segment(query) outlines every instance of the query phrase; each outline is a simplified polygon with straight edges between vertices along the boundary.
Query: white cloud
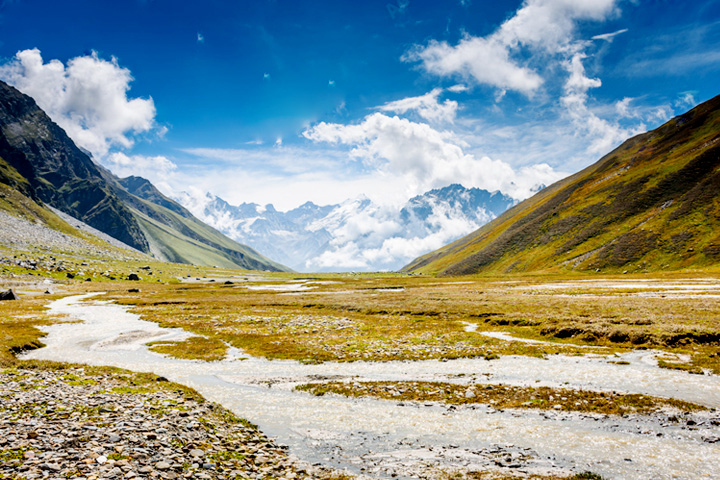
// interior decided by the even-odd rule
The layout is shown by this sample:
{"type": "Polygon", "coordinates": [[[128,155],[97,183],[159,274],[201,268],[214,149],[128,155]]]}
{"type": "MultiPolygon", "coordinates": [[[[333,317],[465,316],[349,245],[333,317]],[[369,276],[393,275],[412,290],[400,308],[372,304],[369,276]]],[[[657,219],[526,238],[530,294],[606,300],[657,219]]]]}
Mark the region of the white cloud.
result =
{"type": "Polygon", "coordinates": [[[512,18],[503,23],[495,35],[501,38],[502,43],[510,47],[515,47],[519,45],[538,47],[552,53],[566,49],[572,41],[577,21],[588,20],[601,21],[616,13],[616,6],[617,0],[526,0],[523,5],[512,18]]]}
{"type": "Polygon", "coordinates": [[[443,91],[441,88],[436,88],[424,95],[408,98],[386,103],[377,109],[387,112],[393,112],[403,114],[409,111],[415,111],[419,116],[428,121],[435,123],[452,123],[455,119],[459,104],[455,101],[447,99],[441,103],[438,100],[443,91]]]}
{"type": "Polygon", "coordinates": [[[481,225],[492,219],[492,215],[484,211],[474,213],[471,217],[460,209],[443,202],[430,202],[431,213],[427,219],[411,217],[401,222],[400,211],[396,207],[371,205],[363,207],[361,202],[348,202],[337,209],[343,213],[337,225],[322,225],[328,230],[332,237],[329,248],[317,256],[306,261],[305,269],[309,271],[358,269],[363,270],[396,270],[416,257],[441,247],[475,230],[481,225]]]}
{"type": "MultiPolygon", "coordinates": [[[[642,124],[630,129],[623,128],[617,123],[608,121],[599,117],[588,106],[588,90],[601,87],[601,80],[594,78],[589,78],[586,74],[582,61],[586,57],[581,53],[575,53],[570,61],[564,64],[570,75],[565,84],[564,96],[560,100],[566,108],[566,112],[575,125],[578,131],[587,136],[591,143],[587,150],[589,153],[601,155],[608,152],[630,136],[643,132],[647,128],[642,124]]],[[[630,99],[625,99],[616,104],[617,110],[626,117],[634,115],[628,110],[630,99]]]]}
{"type": "Polygon", "coordinates": [[[196,37],[197,43],[201,44],[205,43],[205,39],[204,35],[199,32],[198,32],[196,37]]]}
{"type": "Polygon", "coordinates": [[[407,61],[420,61],[427,72],[440,76],[453,76],[457,75],[464,79],[505,89],[515,90],[529,95],[540,87],[543,82],[541,77],[529,68],[520,66],[511,58],[509,49],[497,39],[465,36],[456,46],[452,46],[446,42],[431,41],[426,47],[413,50],[402,58],[407,61]]]}
{"type": "Polygon", "coordinates": [[[177,168],[177,165],[165,156],[151,156],[133,155],[129,156],[120,152],[115,152],[110,154],[103,160],[103,164],[109,168],[118,176],[122,178],[132,175],[136,176],[140,176],[149,180],[157,187],[165,193],[169,193],[173,190],[170,186],[169,182],[170,178],[177,168]]]}
{"type": "Polygon", "coordinates": [[[626,97],[621,100],[615,103],[615,108],[618,115],[624,118],[635,118],[638,116],[638,112],[630,109],[630,104],[634,98],[626,97]]]}
{"type": "Polygon", "coordinates": [[[627,32],[629,30],[627,29],[622,29],[617,31],[609,33],[596,35],[591,38],[594,40],[603,40],[608,42],[612,42],[616,36],[627,32]]]}
{"type": "Polygon", "coordinates": [[[458,93],[465,92],[469,90],[469,86],[462,84],[456,84],[446,89],[449,91],[454,93],[458,93]]]}
{"type": "Polygon", "coordinates": [[[59,124],[78,145],[85,148],[99,158],[106,156],[112,147],[127,148],[132,147],[134,134],[156,130],[155,118],[156,110],[152,99],[128,98],[130,83],[133,79],[128,69],[120,67],[116,59],[103,60],[94,52],[90,55],[73,58],[65,65],[59,60],[44,62],[38,49],[19,51],[11,61],[0,67],[0,77],[34,99],[38,104],[55,122],[59,124]]]}
{"type": "MultiPolygon", "coordinates": [[[[565,66],[570,74],[565,84],[565,93],[561,100],[562,104],[566,107],[567,113],[579,131],[586,135],[591,141],[588,152],[595,154],[603,154],[608,152],[630,136],[629,132],[616,123],[612,123],[597,116],[588,106],[588,89],[601,87],[602,83],[598,78],[589,78],[585,73],[585,68],[582,63],[584,55],[577,52],[565,66]]],[[[628,105],[621,102],[618,108],[622,109],[628,105]]]]}
{"type": "Polygon", "coordinates": [[[682,92],[674,103],[675,107],[683,109],[690,109],[696,106],[697,102],[694,96],[694,92],[682,92]]]}
{"type": "Polygon", "coordinates": [[[531,184],[547,184],[560,178],[559,174],[546,165],[539,165],[530,170],[515,171],[507,163],[484,156],[479,159],[462,151],[467,145],[451,133],[438,131],[426,124],[413,122],[396,116],[390,117],[380,113],[368,115],[361,123],[352,125],[332,124],[322,122],[305,131],[303,135],[312,141],[348,145],[352,147],[349,155],[360,160],[368,168],[378,171],[380,175],[395,177],[398,181],[398,189],[404,189],[405,198],[454,183],[459,183],[492,191],[500,190],[516,198],[526,198],[531,192],[531,184]]]}
{"type": "Polygon", "coordinates": [[[294,208],[308,201],[321,205],[336,204],[364,193],[380,200],[392,197],[392,201],[401,202],[407,198],[397,198],[397,177],[379,177],[373,173],[358,171],[354,162],[348,162],[347,155],[343,152],[325,150],[320,148],[312,149],[293,148],[284,146],[253,149],[191,149],[184,152],[193,156],[168,180],[177,192],[187,190],[190,184],[204,192],[211,192],[234,204],[253,202],[261,204],[273,203],[277,207],[284,210],[294,208]]]}
{"type": "Polygon", "coordinates": [[[578,48],[573,39],[577,21],[587,20],[603,20],[615,13],[617,0],[526,0],[518,11],[493,33],[485,37],[464,36],[457,45],[453,46],[446,42],[430,41],[426,47],[417,47],[402,58],[407,61],[419,61],[427,72],[440,76],[456,76],[498,88],[517,91],[530,96],[544,83],[542,77],[524,61],[519,58],[523,47],[527,47],[539,53],[553,54],[573,52],[578,48]]]}

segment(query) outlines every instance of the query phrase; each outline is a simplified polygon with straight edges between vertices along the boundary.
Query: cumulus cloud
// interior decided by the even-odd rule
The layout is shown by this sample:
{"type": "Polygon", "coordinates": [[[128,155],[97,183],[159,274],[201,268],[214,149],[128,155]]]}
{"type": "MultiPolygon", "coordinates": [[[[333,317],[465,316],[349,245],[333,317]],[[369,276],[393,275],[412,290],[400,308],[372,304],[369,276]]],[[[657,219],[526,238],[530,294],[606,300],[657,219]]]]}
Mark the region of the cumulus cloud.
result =
{"type": "Polygon", "coordinates": [[[377,109],[387,112],[393,112],[403,114],[412,111],[416,112],[419,116],[428,121],[435,123],[452,123],[455,119],[459,104],[455,101],[447,99],[443,102],[439,102],[439,97],[444,90],[440,88],[436,88],[424,95],[402,99],[386,103],[377,109]]]}
{"type": "Polygon", "coordinates": [[[59,124],[78,145],[86,149],[99,158],[105,157],[112,147],[129,148],[134,144],[133,135],[158,129],[155,122],[156,111],[152,98],[145,99],[128,97],[132,77],[129,70],[119,66],[117,59],[103,60],[94,51],[91,55],[72,58],[66,65],[57,59],[45,63],[38,49],[19,51],[11,61],[0,67],[0,78],[13,85],[21,91],[34,98],[38,104],[55,122],[59,124]]]}
{"type": "Polygon", "coordinates": [[[103,163],[121,178],[132,175],[144,177],[149,180],[162,191],[167,194],[173,191],[169,183],[170,177],[177,169],[177,165],[165,156],[151,156],[133,155],[129,156],[120,152],[113,152],[104,159],[103,163]]]}
{"type": "Polygon", "coordinates": [[[402,57],[406,61],[419,62],[428,73],[440,76],[457,76],[481,84],[485,84],[501,89],[514,90],[530,96],[544,83],[542,77],[520,57],[521,49],[528,48],[540,53],[550,54],[565,53],[578,49],[573,39],[577,22],[587,20],[602,20],[615,13],[617,0],[526,0],[521,8],[493,33],[485,37],[465,35],[457,45],[431,40],[428,45],[417,47],[402,57]]]}
{"type": "Polygon", "coordinates": [[[361,161],[369,168],[378,170],[381,175],[389,175],[402,179],[407,197],[423,193],[431,189],[445,186],[454,183],[463,183],[491,191],[500,190],[516,198],[526,198],[531,192],[530,184],[547,184],[561,177],[546,165],[539,165],[516,173],[508,163],[486,157],[477,158],[462,151],[467,145],[450,132],[436,130],[424,123],[418,123],[396,116],[390,117],[379,112],[368,116],[359,124],[342,125],[322,122],[303,132],[304,137],[316,142],[326,142],[351,146],[350,156],[361,161]]]}
{"type": "Polygon", "coordinates": [[[540,87],[543,82],[541,77],[530,68],[518,65],[511,57],[508,47],[495,38],[485,38],[466,36],[457,45],[453,46],[444,41],[440,42],[433,40],[425,47],[413,50],[402,58],[407,61],[420,61],[427,72],[440,76],[450,76],[457,75],[465,79],[505,89],[512,89],[529,95],[540,87]]]}
{"type": "MultiPolygon", "coordinates": [[[[566,107],[567,114],[576,126],[578,132],[585,134],[591,141],[587,151],[593,154],[603,154],[608,152],[630,136],[643,132],[646,128],[644,123],[629,129],[621,127],[617,122],[611,122],[601,118],[588,107],[588,90],[602,86],[598,78],[589,78],[586,74],[582,61],[585,57],[583,53],[577,53],[572,56],[571,60],[565,63],[565,67],[570,74],[565,84],[563,97],[561,99],[562,104],[566,107]]],[[[615,104],[616,108],[620,114],[626,117],[632,116],[629,110],[630,99],[625,99],[615,104]]]]}
{"type": "Polygon", "coordinates": [[[462,207],[439,201],[430,201],[427,205],[431,212],[427,218],[418,218],[412,215],[403,219],[397,207],[383,206],[365,202],[350,201],[339,207],[334,223],[324,222],[322,226],[329,232],[332,238],[327,249],[320,254],[306,261],[305,267],[308,271],[329,270],[396,270],[414,258],[443,246],[475,230],[495,217],[481,208],[471,213],[461,211],[462,207]]]}

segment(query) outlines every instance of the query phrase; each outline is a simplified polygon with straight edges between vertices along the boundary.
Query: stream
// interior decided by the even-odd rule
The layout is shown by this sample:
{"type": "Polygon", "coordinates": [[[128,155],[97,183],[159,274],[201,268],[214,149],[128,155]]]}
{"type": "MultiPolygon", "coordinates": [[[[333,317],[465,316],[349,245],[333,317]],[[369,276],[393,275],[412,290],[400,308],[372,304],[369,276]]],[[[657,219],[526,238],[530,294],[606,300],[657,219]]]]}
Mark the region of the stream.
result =
{"type": "Polygon", "coordinates": [[[720,426],[720,413],[713,411],[682,416],[697,424],[668,421],[668,414],[616,417],[555,411],[499,410],[483,405],[459,406],[326,396],[318,397],[292,390],[296,385],[318,380],[413,380],[548,386],[638,393],[676,398],[720,409],[720,377],[657,368],[653,351],[638,351],[610,357],[596,355],[535,357],[504,356],[497,360],[465,359],[446,361],[325,363],[311,366],[292,361],[269,361],[232,349],[227,360],[210,363],[170,358],[148,351],[144,342],[183,339],[187,332],[159,327],[118,305],[93,299],[93,294],[66,297],[49,304],[53,313],[66,314],[79,322],[40,327],[49,334],[43,340],[47,347],[26,353],[27,358],[116,366],[136,371],[150,371],[194,388],[209,400],[217,402],[254,423],[280,443],[290,446],[290,453],[303,460],[374,476],[409,478],[424,475],[436,468],[480,469],[507,468],[536,474],[591,471],[610,479],[681,479],[720,478],[720,426]],[[630,364],[609,363],[621,360],[630,364]]]}

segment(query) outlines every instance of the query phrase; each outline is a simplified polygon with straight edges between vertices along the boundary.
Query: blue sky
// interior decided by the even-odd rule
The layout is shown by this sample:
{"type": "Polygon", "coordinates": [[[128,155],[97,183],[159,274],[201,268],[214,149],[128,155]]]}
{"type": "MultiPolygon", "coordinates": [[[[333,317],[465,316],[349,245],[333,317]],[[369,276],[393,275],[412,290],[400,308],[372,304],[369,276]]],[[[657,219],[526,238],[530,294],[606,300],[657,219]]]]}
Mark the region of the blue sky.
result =
{"type": "Polygon", "coordinates": [[[165,0],[91,1],[4,0],[0,6],[0,77],[32,96],[82,146],[119,175],[139,174],[150,178],[166,192],[214,193],[235,204],[243,202],[273,203],[282,210],[307,202],[335,203],[364,194],[380,202],[399,203],[416,194],[451,183],[496,190],[524,199],[538,184],[546,184],[590,164],[631,135],[650,129],[720,92],[720,1],[629,0],[425,1],[292,1],[274,0],[182,2],[165,0]]]}

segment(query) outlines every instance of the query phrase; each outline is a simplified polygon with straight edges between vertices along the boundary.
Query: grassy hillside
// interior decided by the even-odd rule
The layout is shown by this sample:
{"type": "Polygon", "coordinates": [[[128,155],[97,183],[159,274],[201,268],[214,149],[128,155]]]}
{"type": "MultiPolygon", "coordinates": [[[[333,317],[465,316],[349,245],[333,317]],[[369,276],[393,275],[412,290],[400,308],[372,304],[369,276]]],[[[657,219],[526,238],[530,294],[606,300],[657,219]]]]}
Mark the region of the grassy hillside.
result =
{"type": "Polygon", "coordinates": [[[159,259],[172,262],[202,265],[215,265],[227,268],[241,268],[253,270],[288,271],[287,267],[266,258],[250,248],[236,242],[192,216],[188,218],[164,207],[139,199],[144,211],[133,208],[132,211],[142,228],[153,255],[159,259]]]}
{"type": "Polygon", "coordinates": [[[720,261],[720,170],[720,97],[716,97],[653,131],[634,137],[590,167],[547,188],[473,233],[443,248],[417,259],[402,269],[408,272],[457,274],[557,271],[643,272],[711,267],[720,261]]]}
{"type": "Polygon", "coordinates": [[[33,99],[5,83],[0,81],[0,181],[24,196],[53,207],[143,252],[160,252],[160,259],[171,259],[178,262],[267,270],[289,270],[283,266],[267,259],[248,247],[235,242],[197,220],[190,212],[158,191],[149,181],[138,177],[130,177],[121,180],[96,163],[69,138],[65,131],[52,121],[37,105],[33,99]],[[156,224],[150,225],[146,219],[152,219],[156,224]],[[138,217],[137,212],[141,212],[146,218],[138,217]]]}

